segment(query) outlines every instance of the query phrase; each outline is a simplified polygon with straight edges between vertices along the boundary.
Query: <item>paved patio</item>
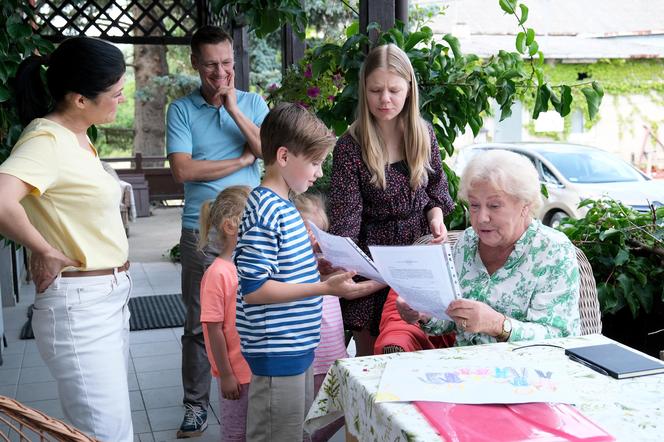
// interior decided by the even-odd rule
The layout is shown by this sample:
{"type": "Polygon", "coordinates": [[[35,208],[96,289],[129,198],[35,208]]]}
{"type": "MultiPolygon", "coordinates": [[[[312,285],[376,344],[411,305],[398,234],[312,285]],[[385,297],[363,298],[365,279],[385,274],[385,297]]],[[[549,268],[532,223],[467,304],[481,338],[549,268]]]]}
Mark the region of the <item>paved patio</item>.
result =
{"type": "MultiPolygon", "coordinates": [[[[175,433],[183,417],[181,374],[181,348],[180,339],[182,328],[130,332],[129,385],[135,441],[146,442],[175,441],[175,433]]],[[[27,405],[38,409],[53,417],[65,419],[59,403],[56,384],[39,356],[34,340],[19,340],[20,328],[26,320],[27,307],[34,301],[34,288],[30,283],[21,286],[20,303],[16,306],[3,309],[5,330],[8,346],[3,353],[4,365],[0,366],[0,395],[12,397],[27,405]]],[[[159,262],[132,262],[130,271],[134,282],[132,296],[141,296],[180,293],[180,265],[171,263],[162,255],[166,249],[177,242],[179,235],[179,220],[173,228],[173,212],[180,209],[158,209],[156,215],[148,218],[140,218],[130,228],[130,250],[139,242],[143,248],[149,247],[151,251],[143,251],[143,256],[152,257],[159,262]],[[159,232],[149,241],[145,241],[146,232],[159,232]]],[[[208,416],[209,427],[202,437],[191,440],[198,441],[219,441],[218,398],[216,383],[214,379],[211,394],[211,412],[208,416]]],[[[331,441],[343,441],[343,429],[331,441]]]]}

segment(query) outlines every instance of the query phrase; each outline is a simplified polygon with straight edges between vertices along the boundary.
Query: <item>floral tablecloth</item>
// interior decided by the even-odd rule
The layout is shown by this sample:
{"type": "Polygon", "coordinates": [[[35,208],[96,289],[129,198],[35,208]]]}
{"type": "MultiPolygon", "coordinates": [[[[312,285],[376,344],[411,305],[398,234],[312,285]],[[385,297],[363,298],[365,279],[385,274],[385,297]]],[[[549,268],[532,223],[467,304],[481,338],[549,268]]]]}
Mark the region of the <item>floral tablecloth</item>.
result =
{"type": "MultiPolygon", "coordinates": [[[[408,358],[415,365],[429,363],[442,364],[448,359],[482,361],[490,351],[492,360],[514,363],[518,360],[540,363],[551,369],[564,370],[568,373],[579,398],[575,406],[584,414],[620,441],[664,441],[664,375],[649,376],[618,380],[605,376],[567,358],[563,349],[549,346],[534,346],[513,350],[535,342],[519,342],[515,343],[503,343],[356,358],[338,360],[330,369],[305,421],[305,429],[311,432],[345,414],[347,430],[361,441],[441,441],[440,437],[411,403],[375,403],[375,397],[386,362],[395,358],[408,358]]],[[[613,342],[600,334],[580,337],[541,341],[537,343],[557,345],[566,348],[613,342]]]]}

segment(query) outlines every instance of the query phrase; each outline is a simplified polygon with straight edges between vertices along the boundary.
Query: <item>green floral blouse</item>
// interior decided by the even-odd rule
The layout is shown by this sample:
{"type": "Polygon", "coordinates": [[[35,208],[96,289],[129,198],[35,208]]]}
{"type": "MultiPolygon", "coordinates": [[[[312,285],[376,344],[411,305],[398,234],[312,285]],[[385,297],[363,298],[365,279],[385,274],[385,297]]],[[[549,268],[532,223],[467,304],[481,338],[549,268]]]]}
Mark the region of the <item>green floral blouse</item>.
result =
{"type": "MultiPolygon", "coordinates": [[[[516,244],[505,264],[490,276],[480,258],[478,250],[479,238],[471,227],[466,229],[455,245],[453,252],[462,293],[465,298],[483,302],[511,319],[513,329],[508,341],[531,340],[580,335],[579,300],[579,271],[575,248],[564,234],[533,220],[516,244]]],[[[427,334],[438,335],[456,331],[456,345],[461,346],[496,342],[495,337],[484,334],[466,332],[451,321],[433,318],[421,327],[427,334]]]]}

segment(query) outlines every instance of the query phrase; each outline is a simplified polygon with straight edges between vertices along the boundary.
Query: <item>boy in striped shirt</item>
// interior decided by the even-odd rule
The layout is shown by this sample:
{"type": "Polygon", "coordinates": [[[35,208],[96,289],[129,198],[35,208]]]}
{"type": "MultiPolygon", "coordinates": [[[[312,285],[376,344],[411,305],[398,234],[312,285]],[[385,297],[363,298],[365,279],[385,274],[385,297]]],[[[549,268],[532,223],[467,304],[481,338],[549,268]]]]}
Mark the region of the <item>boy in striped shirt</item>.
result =
{"type": "Polygon", "coordinates": [[[355,283],[352,279],[355,273],[345,272],[331,276],[325,282],[320,281],[317,264],[303,220],[289,198],[290,194],[305,192],[322,174],[321,165],[336,139],[320,120],[301,106],[283,102],[271,110],[261,126],[260,134],[265,173],[260,186],[251,191],[244,212],[234,257],[239,279],[237,302],[237,328],[241,340],[242,352],[252,371],[248,402],[247,439],[253,442],[272,441],[296,441],[301,439],[304,419],[313,399],[313,378],[311,366],[320,335],[322,295],[337,295],[351,300],[376,291],[376,282],[355,283]]]}

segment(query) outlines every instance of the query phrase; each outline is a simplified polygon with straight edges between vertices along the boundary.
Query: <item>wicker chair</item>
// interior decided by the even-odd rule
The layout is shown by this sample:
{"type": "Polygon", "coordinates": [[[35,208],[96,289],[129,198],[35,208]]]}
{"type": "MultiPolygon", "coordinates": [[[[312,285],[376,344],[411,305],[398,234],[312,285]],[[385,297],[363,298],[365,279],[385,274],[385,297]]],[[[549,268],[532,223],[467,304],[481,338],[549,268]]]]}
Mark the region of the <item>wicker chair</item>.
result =
{"type": "Polygon", "coordinates": [[[98,440],[88,436],[75,428],[59,420],[52,418],[37,410],[26,406],[15,400],[4,396],[0,396],[0,441],[47,441],[70,442],[98,442],[98,440]]]}
{"type": "MultiPolygon", "coordinates": [[[[601,314],[596,285],[591,265],[582,250],[575,247],[580,274],[580,285],[579,308],[581,323],[581,335],[596,334],[600,334],[602,330],[601,314]]],[[[454,244],[463,232],[461,231],[448,231],[448,240],[451,246],[454,244]]],[[[425,244],[429,243],[432,237],[431,235],[425,235],[417,240],[415,244],[425,244]]]]}
{"type": "Polygon", "coordinates": [[[580,286],[579,309],[581,324],[581,335],[596,334],[600,334],[602,330],[601,314],[596,285],[591,265],[582,250],[575,247],[580,274],[580,286]]]}

